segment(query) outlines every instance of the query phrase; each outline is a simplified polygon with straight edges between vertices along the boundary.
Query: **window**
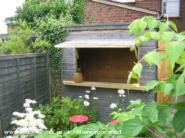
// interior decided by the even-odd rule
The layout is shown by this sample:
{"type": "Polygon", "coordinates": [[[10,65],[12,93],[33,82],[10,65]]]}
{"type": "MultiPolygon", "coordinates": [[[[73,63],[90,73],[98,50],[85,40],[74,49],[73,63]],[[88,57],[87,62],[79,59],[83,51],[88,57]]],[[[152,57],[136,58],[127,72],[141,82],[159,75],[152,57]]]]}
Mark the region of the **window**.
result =
{"type": "Polygon", "coordinates": [[[166,14],[170,17],[179,17],[180,15],[180,0],[163,0],[162,9],[163,14],[166,14]]]}
{"type": "MultiPolygon", "coordinates": [[[[79,57],[77,66],[81,69],[83,75],[84,81],[101,82],[105,82],[122,83],[126,83],[128,77],[129,71],[133,69],[132,68],[137,60],[133,52],[132,51],[131,53],[129,48],[96,48],[91,49],[81,48],[83,49],[78,49],[79,57]]],[[[135,81],[132,82],[135,83],[135,81]]]]}

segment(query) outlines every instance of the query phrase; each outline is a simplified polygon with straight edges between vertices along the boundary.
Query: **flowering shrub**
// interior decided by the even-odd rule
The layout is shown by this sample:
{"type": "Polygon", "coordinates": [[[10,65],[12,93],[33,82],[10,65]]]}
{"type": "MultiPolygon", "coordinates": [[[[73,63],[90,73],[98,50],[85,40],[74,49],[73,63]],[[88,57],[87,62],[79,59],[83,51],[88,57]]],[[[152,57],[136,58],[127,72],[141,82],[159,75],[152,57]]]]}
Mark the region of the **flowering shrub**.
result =
{"type": "MultiPolygon", "coordinates": [[[[96,91],[96,88],[95,87],[91,87],[91,90],[86,90],[85,93],[87,93],[83,96],[80,96],[78,97],[84,100],[83,103],[85,107],[87,107],[91,105],[90,102],[91,98],[90,94],[92,93],[90,92],[96,91]]],[[[100,98],[96,97],[92,97],[93,100],[97,100],[100,98]]]]}
{"type": "Polygon", "coordinates": [[[26,99],[24,105],[23,105],[25,109],[25,113],[15,112],[13,112],[13,115],[15,118],[16,119],[12,121],[11,124],[15,125],[16,128],[14,132],[14,135],[22,138],[26,137],[30,137],[36,134],[46,130],[47,129],[45,125],[44,124],[44,120],[43,120],[45,116],[38,110],[36,111],[33,110],[31,106],[32,105],[36,104],[36,101],[34,100],[26,99]]]}
{"type": "Polygon", "coordinates": [[[46,116],[44,120],[45,120],[45,123],[48,129],[52,129],[55,131],[67,131],[73,128],[74,126],[73,124],[69,122],[69,117],[73,115],[79,114],[83,114],[88,116],[89,117],[89,121],[87,122],[96,122],[97,118],[96,115],[96,111],[92,108],[87,107],[83,105],[83,101],[79,98],[75,99],[71,99],[70,97],[63,97],[61,98],[52,98],[50,103],[45,105],[40,105],[39,108],[44,115],[46,116]]]}
{"type": "Polygon", "coordinates": [[[120,111],[121,111],[125,110],[126,106],[126,105],[125,101],[126,103],[125,99],[126,95],[125,94],[125,90],[121,89],[118,89],[118,96],[119,94],[118,102],[116,103],[112,103],[110,104],[110,108],[115,111],[115,110],[120,111]]]}

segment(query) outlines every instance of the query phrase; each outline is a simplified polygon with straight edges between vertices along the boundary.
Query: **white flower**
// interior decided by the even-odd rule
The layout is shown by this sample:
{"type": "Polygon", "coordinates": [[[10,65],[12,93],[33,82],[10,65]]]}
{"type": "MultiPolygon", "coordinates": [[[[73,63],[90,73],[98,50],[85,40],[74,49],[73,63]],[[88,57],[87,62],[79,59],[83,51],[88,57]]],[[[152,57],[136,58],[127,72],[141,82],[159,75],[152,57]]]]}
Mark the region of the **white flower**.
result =
{"type": "Polygon", "coordinates": [[[84,95],[85,99],[89,99],[89,95],[85,94],[87,95],[84,95]]]}
{"type": "Polygon", "coordinates": [[[91,90],[94,91],[97,89],[95,87],[91,87],[91,90]]]}
{"type": "Polygon", "coordinates": [[[90,103],[88,101],[84,101],[84,106],[86,106],[86,107],[90,105],[90,103]]]}
{"type": "Polygon", "coordinates": [[[15,138],[12,136],[7,136],[4,138],[15,138]]]}
{"type": "Polygon", "coordinates": [[[115,103],[111,103],[110,106],[111,109],[113,109],[117,108],[117,104],[115,103]]]}
{"type": "Polygon", "coordinates": [[[118,111],[121,111],[123,109],[119,108],[118,111]]]}
{"type": "Polygon", "coordinates": [[[118,92],[118,94],[123,95],[125,94],[125,90],[121,89],[119,89],[118,92]]]}
{"type": "Polygon", "coordinates": [[[131,103],[132,103],[136,102],[133,100],[128,101],[131,103]]]}
{"type": "Polygon", "coordinates": [[[89,94],[90,93],[92,92],[89,90],[84,91],[89,94]]]}
{"type": "Polygon", "coordinates": [[[82,98],[82,96],[79,96],[79,98],[82,98]]]}
{"type": "Polygon", "coordinates": [[[32,108],[28,107],[29,108],[25,108],[26,112],[32,112],[32,108]]]}
{"type": "Polygon", "coordinates": [[[35,134],[39,133],[47,129],[44,124],[44,120],[43,119],[45,116],[39,111],[34,111],[30,105],[31,104],[35,104],[36,102],[36,101],[28,99],[26,99],[24,104],[23,105],[25,109],[26,113],[24,113],[14,112],[13,114],[17,119],[12,121],[11,124],[14,124],[16,127],[14,134],[19,137],[20,136],[22,138],[26,138],[27,136],[31,136],[35,134]]]}
{"type": "Polygon", "coordinates": [[[24,113],[14,112],[13,111],[13,115],[17,117],[23,118],[25,115],[24,113]]]}
{"type": "Polygon", "coordinates": [[[97,97],[93,97],[94,100],[100,99],[97,97]]]}
{"type": "Polygon", "coordinates": [[[23,106],[26,107],[30,107],[30,104],[28,103],[24,103],[23,106]]]}

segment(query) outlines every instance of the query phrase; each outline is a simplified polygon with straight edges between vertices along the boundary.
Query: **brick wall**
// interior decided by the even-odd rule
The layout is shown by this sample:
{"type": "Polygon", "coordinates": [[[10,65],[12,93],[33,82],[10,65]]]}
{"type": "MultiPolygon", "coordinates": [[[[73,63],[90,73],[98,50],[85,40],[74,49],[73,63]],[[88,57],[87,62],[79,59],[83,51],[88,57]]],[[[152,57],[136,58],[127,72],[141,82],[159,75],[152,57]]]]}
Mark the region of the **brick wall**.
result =
{"type": "Polygon", "coordinates": [[[184,31],[185,31],[185,0],[180,0],[180,17],[176,18],[171,18],[171,20],[173,20],[177,25],[179,29],[179,30],[184,31]]]}
{"type": "MultiPolygon", "coordinates": [[[[131,22],[136,19],[148,15],[150,15],[145,13],[127,9],[122,8],[105,4],[103,4],[91,1],[92,0],[88,0],[86,1],[85,18],[85,23],[127,23],[131,22]]],[[[160,6],[161,0],[139,0],[135,3],[129,4],[131,6],[139,7],[152,10],[155,11],[160,11],[160,6]]]]}

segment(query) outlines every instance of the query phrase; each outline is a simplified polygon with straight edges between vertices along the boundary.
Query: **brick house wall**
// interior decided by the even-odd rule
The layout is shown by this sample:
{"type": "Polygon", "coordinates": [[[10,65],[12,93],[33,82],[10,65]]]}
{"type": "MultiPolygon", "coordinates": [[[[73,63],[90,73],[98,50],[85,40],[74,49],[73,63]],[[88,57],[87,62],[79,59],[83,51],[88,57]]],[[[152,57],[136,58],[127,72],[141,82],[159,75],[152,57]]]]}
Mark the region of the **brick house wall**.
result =
{"type": "Polygon", "coordinates": [[[171,18],[171,20],[173,20],[177,25],[179,29],[179,30],[184,31],[185,31],[185,0],[180,0],[180,17],[175,18],[171,18]]]}
{"type": "MultiPolygon", "coordinates": [[[[115,23],[129,23],[138,18],[140,18],[144,16],[151,15],[144,12],[141,12],[124,8],[111,5],[105,4],[99,2],[95,2],[91,0],[86,0],[85,15],[84,23],[87,24],[95,24],[104,23],[108,24],[115,23]]],[[[161,12],[162,7],[161,2],[162,4],[162,0],[137,0],[135,1],[137,2],[126,4],[130,6],[137,7],[147,9],[152,11],[161,12]]],[[[185,0],[180,0],[180,17],[176,18],[171,18],[177,25],[180,30],[185,30],[185,0]]]]}
{"type": "MultiPolygon", "coordinates": [[[[149,14],[132,10],[114,6],[91,1],[92,0],[88,0],[86,1],[85,16],[85,23],[129,23],[138,18],[140,18],[149,14]]],[[[127,4],[131,6],[143,8],[159,12],[161,8],[161,0],[139,0],[135,3],[133,3],[127,4]]]]}

